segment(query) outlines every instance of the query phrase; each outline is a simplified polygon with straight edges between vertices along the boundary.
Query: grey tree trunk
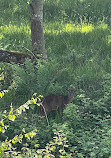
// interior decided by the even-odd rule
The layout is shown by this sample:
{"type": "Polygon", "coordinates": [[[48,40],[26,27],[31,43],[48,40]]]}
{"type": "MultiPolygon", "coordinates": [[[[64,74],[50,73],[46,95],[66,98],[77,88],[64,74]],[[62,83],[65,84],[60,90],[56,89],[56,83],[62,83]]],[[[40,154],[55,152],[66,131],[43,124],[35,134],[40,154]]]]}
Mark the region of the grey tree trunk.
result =
{"type": "Polygon", "coordinates": [[[45,46],[44,38],[43,25],[43,0],[33,0],[30,2],[31,16],[31,33],[32,41],[33,53],[36,54],[42,54],[43,59],[44,58],[48,58],[47,57],[45,46]]]}

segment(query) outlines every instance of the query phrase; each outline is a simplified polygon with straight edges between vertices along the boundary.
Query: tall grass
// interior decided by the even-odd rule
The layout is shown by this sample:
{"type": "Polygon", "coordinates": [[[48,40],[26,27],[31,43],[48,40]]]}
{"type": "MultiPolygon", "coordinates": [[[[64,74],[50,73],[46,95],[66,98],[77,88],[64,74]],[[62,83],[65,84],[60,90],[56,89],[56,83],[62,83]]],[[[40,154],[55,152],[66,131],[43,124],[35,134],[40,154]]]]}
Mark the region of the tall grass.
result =
{"type": "MultiPolygon", "coordinates": [[[[67,71],[73,76],[71,80],[80,84],[80,86],[82,82],[82,87],[86,87],[86,80],[90,87],[94,80],[97,81],[101,78],[103,74],[111,71],[111,43],[110,32],[111,32],[109,24],[110,24],[111,6],[110,0],[103,1],[103,0],[67,0],[59,1],[61,0],[56,0],[52,2],[52,0],[44,0],[44,28],[46,48],[49,59],[53,60],[54,58],[60,65],[61,72],[67,71]]],[[[13,0],[7,1],[1,0],[0,3],[1,8],[0,12],[2,16],[0,18],[1,22],[0,27],[0,47],[5,49],[12,50],[18,50],[23,52],[24,50],[17,46],[24,46],[31,49],[31,34],[29,22],[30,17],[28,12],[29,8],[26,1],[22,0],[21,1],[13,0]]],[[[63,83],[59,79],[62,80],[58,76],[58,82],[63,83]]]]}
{"type": "MultiPolygon", "coordinates": [[[[98,77],[99,73],[98,73],[94,73],[94,71],[96,66],[97,64],[97,72],[98,72],[98,67],[99,65],[100,69],[106,68],[104,69],[108,68],[108,72],[110,68],[104,65],[106,61],[110,55],[110,51],[111,45],[109,41],[109,34],[110,32],[108,27],[107,24],[106,24],[102,22],[96,26],[94,24],[88,23],[81,21],[81,24],[67,23],[63,23],[55,22],[45,23],[44,28],[45,37],[46,41],[46,47],[49,58],[57,58],[58,62],[60,59],[63,63],[66,63],[65,66],[73,65],[74,73],[78,76],[83,76],[84,72],[86,73],[88,78],[94,75],[93,78],[96,74],[98,77]],[[93,64],[89,65],[89,61],[92,61],[93,64]]],[[[0,40],[3,45],[1,46],[6,47],[7,45],[7,49],[11,50],[15,49],[16,50],[25,51],[20,48],[17,46],[23,45],[28,48],[31,49],[31,33],[29,25],[23,25],[19,26],[10,24],[9,25],[5,25],[0,27],[1,37],[0,35],[0,40]]],[[[101,77],[101,72],[100,75],[101,77]]]]}
{"type": "Polygon", "coordinates": [[[85,16],[88,21],[96,22],[97,23],[99,19],[101,21],[104,17],[105,19],[105,20],[110,26],[111,22],[111,18],[110,20],[111,14],[111,5],[110,0],[76,0],[60,0],[56,0],[52,2],[51,0],[45,0],[44,5],[44,9],[45,19],[49,21],[50,19],[51,21],[57,19],[68,21],[73,20],[71,21],[77,22],[75,21],[80,22],[82,18],[83,20],[85,16]]]}
{"type": "MultiPolygon", "coordinates": [[[[52,21],[57,20],[61,21],[62,20],[66,22],[73,21],[75,24],[76,20],[77,22],[81,22],[81,18],[83,21],[84,17],[89,21],[93,21],[91,22],[96,23],[104,18],[106,23],[111,24],[111,5],[110,0],[67,0],[54,0],[56,1],[48,0],[44,0],[44,20],[47,21],[52,21]]],[[[11,1],[0,0],[0,15],[2,15],[0,18],[1,23],[0,24],[0,25],[5,24],[9,24],[9,23],[13,24],[17,24],[20,25],[21,23],[25,24],[29,24],[30,18],[29,13],[30,15],[29,6],[27,3],[27,0],[23,1],[25,0],[17,1],[19,0],[9,0],[11,1]]]]}
{"type": "Polygon", "coordinates": [[[24,24],[29,24],[30,18],[29,5],[28,7],[27,1],[21,0],[22,1],[14,0],[7,1],[3,0],[0,0],[0,15],[3,15],[1,16],[0,17],[0,26],[3,25],[15,24],[19,25],[24,24]]]}
{"type": "Polygon", "coordinates": [[[22,49],[21,50],[22,46],[24,46],[30,49],[31,49],[31,33],[29,25],[23,25],[19,26],[10,24],[9,25],[5,25],[0,27],[1,36],[0,37],[1,44],[1,48],[4,48],[10,50],[15,50],[26,51],[22,49]]]}

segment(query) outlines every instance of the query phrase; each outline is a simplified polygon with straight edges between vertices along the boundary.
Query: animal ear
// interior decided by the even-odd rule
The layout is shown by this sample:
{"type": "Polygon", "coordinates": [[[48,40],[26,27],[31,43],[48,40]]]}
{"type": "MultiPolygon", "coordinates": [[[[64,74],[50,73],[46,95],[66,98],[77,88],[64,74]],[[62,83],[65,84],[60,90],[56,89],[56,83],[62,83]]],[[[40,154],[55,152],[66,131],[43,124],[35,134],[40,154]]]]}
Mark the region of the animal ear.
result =
{"type": "Polygon", "coordinates": [[[68,87],[67,91],[69,92],[70,90],[68,87]]]}
{"type": "Polygon", "coordinates": [[[66,91],[68,91],[68,95],[70,96],[74,96],[75,94],[75,89],[74,88],[72,89],[70,88],[66,91]]]}

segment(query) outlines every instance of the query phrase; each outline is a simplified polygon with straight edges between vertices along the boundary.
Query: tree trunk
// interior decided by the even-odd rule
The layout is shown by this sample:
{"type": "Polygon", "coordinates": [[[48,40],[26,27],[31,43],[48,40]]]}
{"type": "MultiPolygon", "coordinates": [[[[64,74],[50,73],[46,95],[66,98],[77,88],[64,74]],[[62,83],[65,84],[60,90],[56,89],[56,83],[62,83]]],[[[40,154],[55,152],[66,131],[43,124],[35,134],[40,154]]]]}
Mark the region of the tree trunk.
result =
{"type": "Polygon", "coordinates": [[[44,58],[47,58],[47,56],[45,48],[44,38],[43,25],[43,0],[33,0],[30,2],[31,16],[31,32],[32,42],[33,52],[35,55],[38,54],[42,54],[43,59],[44,58]]]}

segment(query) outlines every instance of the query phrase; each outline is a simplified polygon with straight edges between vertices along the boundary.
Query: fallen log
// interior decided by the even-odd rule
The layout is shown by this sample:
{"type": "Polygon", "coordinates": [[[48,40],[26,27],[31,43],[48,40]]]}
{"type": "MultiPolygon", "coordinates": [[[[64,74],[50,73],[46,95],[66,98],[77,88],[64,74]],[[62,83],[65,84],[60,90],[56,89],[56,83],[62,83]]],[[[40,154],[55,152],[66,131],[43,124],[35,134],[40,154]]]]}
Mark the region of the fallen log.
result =
{"type": "Polygon", "coordinates": [[[9,63],[13,62],[17,64],[23,64],[24,63],[26,59],[33,59],[32,55],[31,55],[24,53],[16,51],[10,51],[4,50],[0,50],[0,60],[1,62],[5,62],[9,63]]]}

